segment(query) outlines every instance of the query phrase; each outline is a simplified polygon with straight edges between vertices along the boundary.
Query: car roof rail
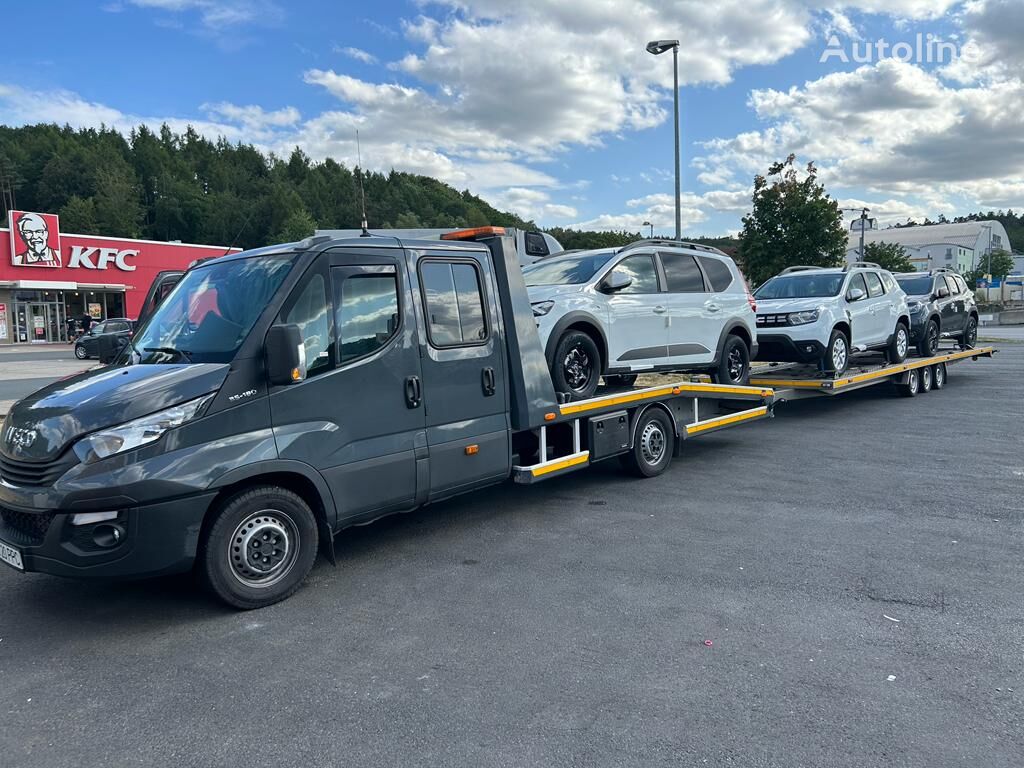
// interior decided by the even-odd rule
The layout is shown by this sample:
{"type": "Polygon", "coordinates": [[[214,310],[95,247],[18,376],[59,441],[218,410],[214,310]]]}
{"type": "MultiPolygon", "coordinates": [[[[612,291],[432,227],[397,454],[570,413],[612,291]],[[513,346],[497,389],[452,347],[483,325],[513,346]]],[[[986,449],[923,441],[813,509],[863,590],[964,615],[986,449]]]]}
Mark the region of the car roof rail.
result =
{"type": "Polygon", "coordinates": [[[804,271],[811,271],[824,269],[822,268],[824,267],[808,265],[794,265],[784,269],[780,274],[781,275],[804,271]]]}
{"type": "Polygon", "coordinates": [[[623,246],[618,249],[617,253],[621,253],[638,247],[655,246],[686,248],[697,250],[723,256],[728,256],[724,252],[711,246],[680,240],[661,238],[654,238],[652,239],[644,239],[638,240],[623,246]]]}
{"type": "Polygon", "coordinates": [[[863,261],[855,261],[848,264],[844,268],[844,272],[854,268],[866,268],[881,269],[881,267],[878,263],[863,261]]]}
{"type": "Polygon", "coordinates": [[[947,267],[939,267],[932,270],[931,274],[945,274],[947,273],[957,275],[961,274],[955,269],[947,267]]]}

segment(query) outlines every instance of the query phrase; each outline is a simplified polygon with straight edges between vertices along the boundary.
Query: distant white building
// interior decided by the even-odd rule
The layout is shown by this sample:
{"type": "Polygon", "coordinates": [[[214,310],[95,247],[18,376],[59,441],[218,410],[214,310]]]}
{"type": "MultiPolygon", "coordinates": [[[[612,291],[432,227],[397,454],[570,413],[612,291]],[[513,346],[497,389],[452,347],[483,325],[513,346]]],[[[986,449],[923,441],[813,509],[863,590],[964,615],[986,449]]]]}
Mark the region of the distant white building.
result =
{"type": "MultiPolygon", "coordinates": [[[[868,227],[865,231],[865,245],[872,243],[898,244],[904,247],[910,260],[919,272],[942,267],[951,267],[963,274],[975,268],[989,252],[999,250],[1011,251],[1011,245],[1005,229],[1001,223],[996,220],[882,229],[875,228],[875,220],[870,218],[868,227]]],[[[860,259],[860,219],[854,221],[848,234],[847,261],[851,262],[860,259]]]]}

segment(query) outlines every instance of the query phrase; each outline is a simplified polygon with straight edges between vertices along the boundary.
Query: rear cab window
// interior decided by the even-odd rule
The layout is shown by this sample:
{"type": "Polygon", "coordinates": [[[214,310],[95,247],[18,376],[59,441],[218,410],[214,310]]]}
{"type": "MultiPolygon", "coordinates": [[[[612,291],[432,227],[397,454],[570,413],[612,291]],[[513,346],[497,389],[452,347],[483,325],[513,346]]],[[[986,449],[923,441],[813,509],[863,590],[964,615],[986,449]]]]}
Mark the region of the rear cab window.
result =
{"type": "Polygon", "coordinates": [[[486,343],[489,337],[479,270],[474,262],[426,259],[420,262],[420,282],[426,315],[428,335],[431,345],[436,348],[480,345],[486,343]]]}
{"type": "Polygon", "coordinates": [[[524,235],[525,250],[527,255],[541,257],[549,255],[550,252],[546,241],[542,233],[535,232],[526,232],[524,235]]]}

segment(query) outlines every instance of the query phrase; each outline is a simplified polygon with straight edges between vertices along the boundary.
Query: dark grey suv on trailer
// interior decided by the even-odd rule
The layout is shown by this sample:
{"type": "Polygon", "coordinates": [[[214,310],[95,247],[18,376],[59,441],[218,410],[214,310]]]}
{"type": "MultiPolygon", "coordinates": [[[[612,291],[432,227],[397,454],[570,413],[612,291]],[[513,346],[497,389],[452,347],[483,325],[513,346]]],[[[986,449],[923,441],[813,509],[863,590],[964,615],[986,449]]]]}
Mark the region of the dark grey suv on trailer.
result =
{"type": "Polygon", "coordinates": [[[907,295],[908,308],[911,314],[911,342],[917,345],[919,355],[928,356],[936,354],[941,338],[954,338],[963,349],[974,348],[977,341],[978,313],[975,297],[962,276],[950,269],[937,269],[930,272],[906,273],[895,275],[900,287],[907,295]]]}

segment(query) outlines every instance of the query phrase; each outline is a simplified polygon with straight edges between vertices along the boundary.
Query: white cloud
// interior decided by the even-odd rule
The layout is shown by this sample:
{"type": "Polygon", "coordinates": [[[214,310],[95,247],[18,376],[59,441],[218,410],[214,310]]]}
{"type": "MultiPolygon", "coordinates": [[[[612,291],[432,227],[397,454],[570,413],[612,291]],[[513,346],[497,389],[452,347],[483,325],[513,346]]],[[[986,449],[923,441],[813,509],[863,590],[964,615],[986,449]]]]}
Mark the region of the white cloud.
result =
{"type": "Polygon", "coordinates": [[[377,57],[367,51],[354,47],[341,47],[335,46],[334,51],[366,64],[372,64],[377,62],[377,57]]]}

